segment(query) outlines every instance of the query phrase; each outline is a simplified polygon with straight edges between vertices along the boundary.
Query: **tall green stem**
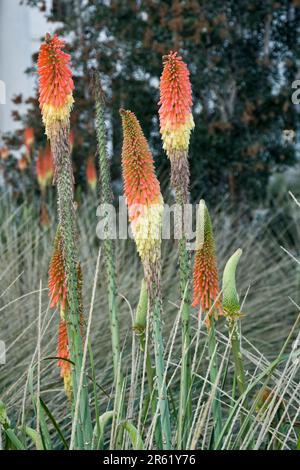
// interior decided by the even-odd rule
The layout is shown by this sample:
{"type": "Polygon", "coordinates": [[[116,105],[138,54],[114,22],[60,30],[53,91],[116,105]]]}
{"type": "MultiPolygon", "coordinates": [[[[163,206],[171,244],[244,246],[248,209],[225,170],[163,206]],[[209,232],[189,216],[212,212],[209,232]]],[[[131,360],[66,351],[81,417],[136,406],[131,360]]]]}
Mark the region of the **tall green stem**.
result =
{"type": "Polygon", "coordinates": [[[231,346],[234,360],[236,377],[237,384],[239,392],[239,395],[241,395],[245,392],[247,387],[246,384],[246,380],[241,350],[240,349],[240,341],[237,320],[233,320],[229,319],[229,330],[231,341],[231,346]]]}
{"type": "MultiPolygon", "coordinates": [[[[182,221],[182,237],[179,241],[179,257],[180,279],[180,285],[181,297],[183,304],[181,317],[182,329],[182,356],[180,387],[180,398],[178,420],[177,445],[177,449],[185,449],[190,427],[191,419],[191,356],[190,345],[191,341],[190,334],[190,297],[191,293],[190,280],[190,264],[189,255],[186,246],[186,239],[184,233],[184,224],[182,221]]],[[[179,203],[182,209],[182,217],[184,217],[184,206],[182,197],[177,193],[177,203],[179,203]]]]}
{"type": "MultiPolygon", "coordinates": [[[[236,378],[239,394],[241,396],[245,393],[247,386],[243,362],[240,346],[240,337],[238,325],[238,320],[241,315],[241,309],[236,287],[236,269],[242,253],[242,249],[238,249],[229,259],[226,264],[223,275],[223,309],[228,318],[229,331],[231,343],[231,347],[234,360],[236,378]]],[[[243,424],[243,413],[241,413],[241,420],[243,424]]]]}
{"type": "MultiPolygon", "coordinates": [[[[108,286],[108,296],[110,324],[112,343],[115,390],[115,403],[119,405],[122,398],[123,376],[120,361],[120,333],[117,306],[117,288],[115,262],[115,248],[114,243],[108,232],[103,242],[103,247],[105,258],[105,263],[108,286]]],[[[104,117],[104,100],[99,77],[95,76],[94,79],[95,97],[97,137],[99,158],[99,167],[101,190],[101,204],[113,205],[113,196],[111,186],[109,163],[106,148],[106,131],[104,117]]]]}
{"type": "Polygon", "coordinates": [[[158,392],[158,401],[160,413],[161,426],[162,430],[163,449],[167,450],[171,449],[171,430],[170,417],[165,376],[164,350],[162,334],[162,323],[161,319],[162,305],[161,300],[158,296],[154,298],[152,315],[153,321],[153,337],[154,341],[155,363],[158,392]]]}
{"type": "Polygon", "coordinates": [[[180,390],[177,437],[177,449],[185,449],[191,424],[192,397],[191,392],[191,354],[190,347],[191,343],[190,326],[190,266],[187,248],[184,219],[184,210],[189,201],[189,191],[190,177],[188,157],[190,134],[194,126],[194,122],[191,112],[192,103],[191,86],[189,79],[189,72],[187,66],[176,53],[171,52],[163,58],[163,70],[160,85],[160,129],[164,146],[171,163],[171,186],[174,190],[176,195],[176,204],[182,211],[180,224],[182,233],[179,243],[179,256],[181,299],[183,303],[181,311],[182,342],[180,390]],[[184,130],[179,131],[179,127],[171,125],[166,133],[166,122],[173,122],[173,117],[178,113],[183,116],[184,130]],[[172,101],[172,106],[168,105],[172,101]]]}
{"type": "MultiPolygon", "coordinates": [[[[70,360],[75,364],[72,368],[72,377],[74,397],[76,402],[79,380],[82,363],[83,349],[80,320],[80,311],[78,283],[78,265],[76,243],[75,213],[73,197],[73,177],[67,133],[62,129],[58,138],[58,147],[56,144],[52,149],[56,154],[58,164],[57,175],[58,207],[61,234],[63,243],[63,249],[66,277],[68,302],[67,321],[70,355],[70,360]]],[[[87,383],[86,377],[84,377],[83,386],[81,390],[79,416],[79,425],[76,432],[76,445],[80,448],[84,448],[89,449],[93,431],[92,426],[87,383]]]]}
{"type": "MultiPolygon", "coordinates": [[[[217,349],[217,345],[215,331],[215,320],[213,314],[210,320],[210,328],[208,334],[208,347],[210,359],[210,379],[213,389],[217,386],[216,382],[218,378],[218,370],[217,349]]],[[[214,423],[214,444],[218,443],[218,438],[221,433],[222,429],[222,419],[220,397],[220,391],[216,387],[212,408],[214,423]]]]}
{"type": "MultiPolygon", "coordinates": [[[[148,302],[147,287],[146,283],[143,279],[142,281],[139,302],[137,307],[134,327],[133,328],[137,334],[139,339],[141,351],[146,355],[145,360],[146,371],[149,390],[149,398],[151,406],[152,415],[154,419],[156,412],[157,400],[158,398],[157,391],[154,387],[155,379],[155,372],[153,368],[148,346],[146,348],[146,330],[147,324],[148,302]]],[[[156,423],[155,432],[155,437],[156,443],[158,448],[161,449],[162,445],[161,426],[160,420],[156,423]]]]}
{"type": "MultiPolygon", "coordinates": [[[[231,339],[231,347],[234,361],[236,382],[238,388],[239,396],[242,396],[246,391],[247,385],[242,355],[240,347],[240,340],[238,320],[234,319],[229,319],[229,332],[231,339]]],[[[240,416],[242,436],[244,435],[248,434],[250,422],[245,418],[243,411],[241,410],[240,416]]],[[[246,396],[243,401],[245,407],[247,407],[247,401],[246,396]]],[[[252,447],[252,443],[250,443],[250,447],[252,447]]],[[[242,438],[241,436],[241,442],[242,438]]]]}

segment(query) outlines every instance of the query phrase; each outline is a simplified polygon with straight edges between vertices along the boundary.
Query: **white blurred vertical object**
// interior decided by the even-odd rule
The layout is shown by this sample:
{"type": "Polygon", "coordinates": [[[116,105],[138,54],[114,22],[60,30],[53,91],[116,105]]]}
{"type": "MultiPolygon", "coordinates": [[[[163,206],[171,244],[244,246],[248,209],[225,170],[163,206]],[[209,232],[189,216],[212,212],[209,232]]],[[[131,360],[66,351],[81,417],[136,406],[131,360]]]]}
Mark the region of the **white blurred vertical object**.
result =
{"type": "MultiPolygon", "coordinates": [[[[41,39],[47,31],[52,32],[56,25],[47,23],[46,14],[36,9],[20,3],[20,0],[0,0],[0,79],[4,84],[6,97],[5,104],[0,104],[0,142],[3,133],[17,129],[21,125],[14,121],[11,114],[15,106],[11,99],[16,95],[23,94],[23,100],[33,95],[37,77],[26,75],[25,70],[32,65],[32,54],[38,51],[41,39]]],[[[51,9],[52,1],[48,0],[46,13],[51,9]]],[[[23,112],[25,108],[24,104],[18,107],[18,111],[23,112]]]]}

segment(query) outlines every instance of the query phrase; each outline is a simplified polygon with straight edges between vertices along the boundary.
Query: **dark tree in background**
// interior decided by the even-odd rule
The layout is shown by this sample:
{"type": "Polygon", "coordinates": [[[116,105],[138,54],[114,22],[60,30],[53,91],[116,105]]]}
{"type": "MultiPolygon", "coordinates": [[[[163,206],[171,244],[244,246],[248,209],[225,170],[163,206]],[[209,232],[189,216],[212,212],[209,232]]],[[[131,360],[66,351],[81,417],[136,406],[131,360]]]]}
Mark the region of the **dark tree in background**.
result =
{"type": "MultiPolygon", "coordinates": [[[[213,203],[220,203],[228,193],[232,202],[257,203],[264,199],[269,176],[273,172],[281,171],[295,162],[295,148],[282,139],[283,129],[296,129],[297,110],[291,101],[292,83],[296,78],[299,65],[300,0],[258,0],[195,0],[145,1],[55,0],[50,20],[63,22],[57,33],[65,37],[69,46],[75,79],[75,107],[72,116],[72,128],[75,136],[74,161],[77,181],[83,181],[87,157],[95,152],[94,111],[89,85],[89,68],[94,67],[100,70],[107,99],[112,161],[112,175],[116,190],[120,189],[121,130],[119,108],[128,108],[135,112],[141,123],[155,155],[157,167],[161,180],[169,169],[167,159],[162,149],[158,125],[159,78],[162,70],[162,56],[171,50],[179,50],[190,69],[193,89],[195,129],[192,136],[190,150],[191,176],[191,189],[193,198],[206,197],[213,203]]],[[[39,138],[43,139],[37,102],[33,100],[33,104],[24,122],[38,129],[39,138]]],[[[29,0],[29,4],[43,8],[43,1],[29,0]]]]}

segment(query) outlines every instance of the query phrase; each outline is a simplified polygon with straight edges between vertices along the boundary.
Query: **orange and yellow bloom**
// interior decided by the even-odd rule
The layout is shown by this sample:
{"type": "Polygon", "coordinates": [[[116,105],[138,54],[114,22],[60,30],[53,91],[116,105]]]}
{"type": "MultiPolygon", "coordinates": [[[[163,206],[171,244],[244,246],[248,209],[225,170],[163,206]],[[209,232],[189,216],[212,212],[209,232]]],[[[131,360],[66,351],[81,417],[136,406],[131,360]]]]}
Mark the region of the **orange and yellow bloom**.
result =
{"type": "Polygon", "coordinates": [[[74,144],[74,134],[72,130],[69,133],[69,140],[70,150],[71,154],[73,152],[74,144]]]}
{"type": "Polygon", "coordinates": [[[44,201],[42,201],[40,213],[40,225],[43,227],[48,227],[50,223],[49,213],[46,205],[44,201]]]}
{"type": "Polygon", "coordinates": [[[61,376],[64,381],[65,391],[68,398],[71,398],[72,386],[71,371],[70,362],[63,360],[66,359],[70,359],[68,345],[67,326],[65,318],[65,312],[67,301],[67,288],[62,246],[62,239],[58,230],[55,241],[53,254],[50,262],[49,271],[49,279],[48,283],[49,291],[49,296],[51,300],[50,308],[58,307],[60,310],[60,318],[58,342],[58,365],[61,370],[61,376]]]}
{"type": "MultiPolygon", "coordinates": [[[[49,281],[48,279],[49,296],[51,300],[50,308],[59,308],[60,312],[60,318],[58,342],[58,365],[61,370],[61,377],[63,378],[66,395],[71,399],[72,391],[71,363],[68,361],[70,358],[68,342],[67,327],[66,312],[69,307],[68,302],[67,279],[65,268],[63,253],[63,243],[59,228],[58,229],[54,245],[54,249],[49,268],[49,281]]],[[[80,325],[83,326],[82,301],[81,293],[82,291],[82,276],[80,264],[78,262],[77,269],[77,277],[79,297],[79,309],[78,314],[80,318],[80,325]]]]}
{"type": "Polygon", "coordinates": [[[47,186],[51,183],[53,176],[54,172],[54,168],[52,156],[50,147],[51,146],[47,145],[44,151],[40,149],[36,163],[36,172],[39,185],[42,192],[44,192],[47,186]]]}
{"type": "Polygon", "coordinates": [[[30,127],[27,127],[24,131],[24,141],[26,148],[28,157],[30,158],[30,155],[31,149],[34,143],[34,129],[30,127]]]}
{"type": "Polygon", "coordinates": [[[194,122],[191,110],[192,106],[192,94],[188,68],[178,53],[171,51],[168,55],[163,57],[163,70],[160,82],[160,100],[159,104],[160,130],[163,142],[163,146],[170,159],[173,151],[188,151],[191,132],[194,127],[194,122]]]}
{"type": "Polygon", "coordinates": [[[39,99],[43,120],[45,127],[46,134],[50,139],[55,136],[58,131],[61,127],[69,127],[69,118],[71,109],[74,102],[72,92],[74,88],[70,66],[70,56],[62,50],[65,45],[64,41],[59,40],[57,36],[46,35],[45,42],[41,45],[38,60],[39,88],[39,99]]]}
{"type": "Polygon", "coordinates": [[[2,147],[0,150],[0,156],[2,160],[6,160],[7,159],[9,155],[9,151],[7,147],[2,147]]]}
{"type": "Polygon", "coordinates": [[[161,231],[163,208],[163,200],[160,189],[160,186],[155,174],[153,160],[149,147],[136,116],[130,111],[120,110],[123,128],[122,168],[123,168],[124,189],[131,225],[132,232],[140,255],[143,263],[147,282],[158,282],[158,273],[157,264],[160,258],[161,231]]]}
{"type": "Polygon", "coordinates": [[[23,172],[24,171],[25,171],[28,166],[28,161],[25,155],[22,155],[20,159],[18,159],[17,165],[19,170],[23,172]]]}
{"type": "MultiPolygon", "coordinates": [[[[57,186],[58,199],[59,231],[49,272],[49,287],[53,306],[59,303],[61,319],[66,321],[68,337],[73,334],[78,341],[69,341],[69,348],[70,358],[75,362],[75,369],[71,371],[75,378],[79,373],[77,367],[82,362],[81,325],[82,308],[81,295],[81,275],[80,266],[77,260],[75,211],[74,198],[74,181],[70,150],[69,132],[70,128],[70,113],[73,102],[73,97],[72,93],[74,88],[70,66],[70,56],[63,51],[65,44],[55,34],[52,38],[48,33],[45,38],[45,42],[41,45],[38,60],[39,88],[39,102],[46,134],[49,139],[54,163],[54,182],[57,186]],[[72,317],[72,323],[68,319],[72,317]]],[[[63,372],[67,394],[71,397],[71,377],[63,372]]],[[[88,399],[88,394],[85,388],[82,393],[86,402],[88,399]]],[[[87,414],[84,418],[88,419],[89,411],[86,407],[87,414]]]]}
{"type": "Polygon", "coordinates": [[[92,191],[94,191],[96,190],[97,182],[97,173],[94,160],[91,156],[89,159],[88,157],[86,172],[86,176],[88,184],[92,191]]]}
{"type": "Polygon", "coordinates": [[[58,230],[54,244],[54,249],[49,268],[49,282],[48,280],[49,294],[51,301],[50,308],[54,308],[58,305],[63,313],[65,310],[67,294],[66,282],[66,278],[64,266],[64,262],[62,244],[62,239],[58,230]]]}
{"type": "MultiPolygon", "coordinates": [[[[196,306],[200,305],[202,313],[212,315],[214,310],[216,317],[218,310],[221,315],[222,311],[219,292],[219,284],[217,266],[216,253],[212,225],[209,213],[203,200],[201,200],[199,206],[198,213],[197,228],[196,249],[194,265],[193,286],[193,302],[192,306],[196,307],[196,306]]],[[[207,325],[209,325],[209,317],[207,317],[207,325]]]]}
{"type": "Polygon", "coordinates": [[[64,381],[64,386],[67,397],[71,400],[72,392],[72,385],[71,366],[70,359],[68,338],[67,331],[67,324],[64,319],[60,319],[59,328],[58,344],[57,351],[59,359],[58,360],[58,365],[60,368],[60,373],[61,377],[64,381]]]}

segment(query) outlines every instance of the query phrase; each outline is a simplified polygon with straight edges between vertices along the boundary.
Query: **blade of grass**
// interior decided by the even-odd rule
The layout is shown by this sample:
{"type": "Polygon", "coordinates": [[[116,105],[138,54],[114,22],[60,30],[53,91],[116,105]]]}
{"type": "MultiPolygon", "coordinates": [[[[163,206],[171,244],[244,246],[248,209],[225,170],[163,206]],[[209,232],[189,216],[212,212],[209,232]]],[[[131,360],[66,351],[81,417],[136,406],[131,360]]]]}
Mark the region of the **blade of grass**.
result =
{"type": "Polygon", "coordinates": [[[50,420],[53,426],[56,431],[59,438],[63,445],[66,450],[70,447],[69,446],[63,434],[59,425],[55,419],[53,415],[50,411],[46,404],[43,400],[44,399],[40,398],[40,403],[42,408],[50,420]]]}
{"type": "Polygon", "coordinates": [[[127,432],[131,440],[132,444],[134,450],[145,450],[145,447],[142,439],[136,427],[131,423],[127,421],[126,421],[122,423],[121,424],[127,432]]]}
{"type": "MultiPolygon", "coordinates": [[[[88,320],[86,331],[86,335],[84,343],[82,361],[77,392],[75,406],[74,416],[72,422],[72,426],[70,446],[70,450],[73,450],[75,443],[75,437],[79,415],[79,411],[81,406],[81,403],[82,398],[81,393],[84,382],[85,383],[84,379],[88,347],[90,335],[92,319],[93,312],[95,299],[96,288],[98,277],[99,267],[101,252],[101,248],[99,248],[95,272],[93,288],[92,295],[88,320]]],[[[88,443],[87,442],[83,444],[87,447],[88,443]]],[[[83,401],[82,406],[85,406],[83,401]]],[[[91,442],[89,443],[91,446],[91,442]]]]}

